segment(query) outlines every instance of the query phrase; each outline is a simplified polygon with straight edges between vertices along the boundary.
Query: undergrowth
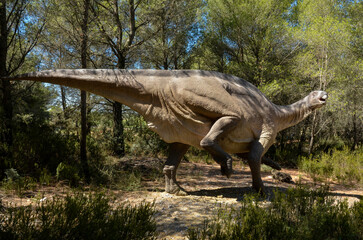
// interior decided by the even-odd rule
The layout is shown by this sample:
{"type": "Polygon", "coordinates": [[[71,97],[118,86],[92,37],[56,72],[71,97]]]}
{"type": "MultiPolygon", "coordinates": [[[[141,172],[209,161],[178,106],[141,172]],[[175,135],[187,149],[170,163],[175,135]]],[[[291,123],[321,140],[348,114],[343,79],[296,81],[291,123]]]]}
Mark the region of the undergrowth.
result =
{"type": "Polygon", "coordinates": [[[206,221],[203,227],[199,228],[190,229],[188,233],[188,238],[192,240],[219,239],[296,239],[362,239],[363,233],[363,201],[362,199],[349,209],[347,201],[336,202],[333,197],[328,195],[327,189],[312,190],[308,190],[298,186],[298,188],[289,190],[285,193],[279,192],[275,192],[275,197],[268,206],[262,206],[258,200],[258,196],[252,195],[245,197],[237,208],[231,209],[220,209],[215,219],[211,221],[206,221]]]}
{"type": "Polygon", "coordinates": [[[23,207],[7,206],[3,206],[0,213],[0,239],[27,239],[31,240],[52,239],[65,239],[69,240],[78,239],[155,239],[156,235],[156,224],[153,219],[154,209],[153,204],[149,204],[145,203],[135,207],[127,205],[121,206],[114,206],[110,199],[101,194],[93,194],[87,195],[79,193],[72,196],[68,196],[64,199],[58,198],[40,203],[36,207],[29,206],[23,207]]]}
{"type": "Polygon", "coordinates": [[[26,192],[30,190],[31,191],[35,189],[37,185],[37,183],[35,179],[31,177],[27,176],[20,176],[17,171],[16,169],[11,168],[6,170],[5,171],[6,178],[1,181],[0,183],[0,187],[6,191],[7,192],[13,192],[17,195],[19,196],[23,196],[26,192]]]}
{"type": "Polygon", "coordinates": [[[355,151],[351,151],[346,147],[341,150],[334,150],[329,153],[323,153],[321,156],[312,158],[302,157],[299,162],[299,169],[303,171],[308,173],[315,181],[321,181],[329,178],[337,181],[342,184],[349,185],[359,184],[362,185],[363,181],[363,148],[359,149],[355,151]]]}

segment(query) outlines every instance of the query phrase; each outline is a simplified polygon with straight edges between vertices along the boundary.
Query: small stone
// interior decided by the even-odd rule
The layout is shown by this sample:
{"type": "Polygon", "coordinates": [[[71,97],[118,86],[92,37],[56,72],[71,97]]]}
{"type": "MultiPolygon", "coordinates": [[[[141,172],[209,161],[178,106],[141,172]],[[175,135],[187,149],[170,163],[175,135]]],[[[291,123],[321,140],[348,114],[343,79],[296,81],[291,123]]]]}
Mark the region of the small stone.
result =
{"type": "Polygon", "coordinates": [[[277,171],[274,171],[273,169],[272,174],[273,174],[273,178],[279,181],[289,183],[293,183],[292,178],[289,174],[277,171]]]}

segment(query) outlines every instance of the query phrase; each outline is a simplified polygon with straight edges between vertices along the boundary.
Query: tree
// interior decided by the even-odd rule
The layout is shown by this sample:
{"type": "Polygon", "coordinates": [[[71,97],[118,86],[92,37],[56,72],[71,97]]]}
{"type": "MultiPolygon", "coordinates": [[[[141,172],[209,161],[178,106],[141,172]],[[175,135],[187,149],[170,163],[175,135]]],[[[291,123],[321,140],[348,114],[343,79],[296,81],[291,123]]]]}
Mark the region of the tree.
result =
{"type": "MultiPolygon", "coordinates": [[[[157,1],[149,1],[141,0],[137,1],[131,0],[127,1],[113,0],[109,0],[101,1],[99,0],[93,9],[93,12],[96,17],[96,22],[98,27],[101,32],[103,39],[103,43],[107,45],[111,50],[112,54],[111,59],[115,59],[115,67],[122,69],[126,69],[135,62],[133,56],[135,53],[137,48],[151,38],[152,34],[148,28],[148,24],[151,23],[153,10],[157,5],[157,1]]],[[[122,104],[117,102],[113,102],[114,128],[113,132],[114,136],[113,150],[116,155],[121,156],[125,155],[125,149],[123,133],[124,132],[123,123],[122,104]]]]}
{"type": "MultiPolygon", "coordinates": [[[[50,11],[53,17],[49,20],[44,37],[44,41],[43,46],[49,51],[47,51],[50,57],[54,57],[52,65],[53,65],[71,68],[87,68],[90,60],[90,50],[91,41],[94,36],[92,33],[94,34],[91,23],[90,10],[93,3],[91,0],[80,0],[76,1],[50,1],[50,11]]],[[[81,127],[80,132],[80,161],[85,179],[88,183],[90,181],[90,177],[87,154],[87,138],[89,131],[89,125],[87,115],[90,110],[87,103],[89,96],[85,91],[81,91],[80,96],[80,113],[81,117],[80,122],[81,127]]],[[[65,92],[67,88],[61,87],[62,104],[65,117],[71,117],[66,115],[65,92]]]]}
{"type": "MultiPolygon", "coordinates": [[[[85,178],[87,182],[90,182],[90,176],[87,157],[87,137],[88,133],[87,122],[87,95],[86,91],[81,90],[81,135],[80,152],[81,162],[85,178]]],[[[83,0],[83,19],[81,27],[82,28],[81,43],[81,67],[85,69],[87,68],[87,64],[88,36],[89,14],[90,8],[90,0],[83,0]]]]}
{"type": "Polygon", "coordinates": [[[344,57],[344,61],[339,61],[339,65],[337,72],[342,78],[337,84],[336,88],[344,91],[340,91],[341,95],[340,101],[345,103],[343,107],[339,110],[346,113],[340,118],[344,124],[346,137],[350,145],[351,150],[355,150],[359,145],[363,143],[363,75],[362,77],[363,69],[363,41],[362,37],[363,31],[363,18],[362,14],[363,8],[363,1],[347,1],[343,6],[347,10],[341,13],[342,17],[348,24],[349,38],[345,41],[344,51],[340,54],[344,57]]]}
{"type": "Polygon", "coordinates": [[[198,0],[192,1],[183,1],[169,0],[164,2],[155,13],[155,21],[153,21],[153,27],[155,34],[153,38],[146,42],[141,49],[140,55],[142,65],[147,68],[166,69],[175,69],[190,68],[192,51],[200,36],[200,25],[198,20],[201,16],[201,10],[203,6],[203,2],[198,0]]]}
{"type": "Polygon", "coordinates": [[[239,76],[259,86],[279,78],[288,73],[289,60],[293,57],[293,46],[285,24],[285,18],[293,1],[289,0],[280,1],[274,0],[252,1],[210,0],[207,7],[208,11],[207,15],[208,21],[205,36],[205,40],[202,45],[203,52],[208,54],[201,64],[201,67],[209,69],[212,67],[217,66],[216,70],[221,71],[239,76]]]}
{"type": "MultiPolygon", "coordinates": [[[[37,14],[36,7],[39,11],[43,6],[39,5],[36,1],[26,1],[24,0],[14,1],[0,0],[0,77],[10,76],[20,70],[26,62],[29,54],[36,45],[39,39],[40,34],[44,26],[44,22],[46,15],[46,11],[42,9],[43,14],[37,14]]],[[[1,111],[0,116],[2,124],[0,151],[0,178],[4,177],[4,171],[7,166],[6,161],[12,158],[13,130],[13,87],[9,80],[1,79],[1,111]]]]}
{"type": "MultiPolygon", "coordinates": [[[[295,75],[301,76],[312,89],[328,90],[330,85],[334,85],[343,80],[343,76],[338,73],[339,66],[346,60],[346,51],[348,46],[349,34],[349,27],[346,20],[342,14],[345,10],[343,6],[337,1],[324,0],[322,1],[307,1],[297,2],[295,8],[298,8],[297,24],[293,29],[295,37],[301,43],[303,47],[295,59],[295,75]]],[[[308,154],[311,154],[315,143],[317,135],[323,133],[324,129],[327,125],[328,119],[325,111],[315,112],[311,118],[308,154]]],[[[334,93],[334,87],[329,92],[334,93]]]]}

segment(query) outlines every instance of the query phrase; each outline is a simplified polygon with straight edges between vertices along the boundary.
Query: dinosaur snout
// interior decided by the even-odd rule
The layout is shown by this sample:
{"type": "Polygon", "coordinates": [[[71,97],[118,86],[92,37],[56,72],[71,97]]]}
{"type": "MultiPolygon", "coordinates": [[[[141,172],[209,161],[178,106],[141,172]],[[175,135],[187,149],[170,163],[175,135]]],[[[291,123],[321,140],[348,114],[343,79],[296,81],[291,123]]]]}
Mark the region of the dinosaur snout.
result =
{"type": "Polygon", "coordinates": [[[325,104],[327,99],[328,99],[328,94],[324,91],[319,91],[319,98],[318,98],[321,104],[325,104]]]}
{"type": "Polygon", "coordinates": [[[309,105],[312,110],[323,107],[325,105],[328,98],[328,96],[327,92],[323,91],[313,91],[309,96],[309,105]]]}

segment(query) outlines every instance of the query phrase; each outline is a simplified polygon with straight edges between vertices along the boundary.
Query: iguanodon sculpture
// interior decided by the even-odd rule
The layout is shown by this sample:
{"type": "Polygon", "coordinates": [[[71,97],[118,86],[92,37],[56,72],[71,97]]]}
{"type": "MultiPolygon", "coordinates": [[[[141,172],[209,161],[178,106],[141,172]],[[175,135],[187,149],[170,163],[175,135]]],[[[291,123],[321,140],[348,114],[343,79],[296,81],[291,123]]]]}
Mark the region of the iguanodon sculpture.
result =
{"type": "Polygon", "coordinates": [[[182,158],[190,146],[206,149],[221,167],[221,172],[228,177],[232,174],[232,157],[227,153],[245,154],[252,173],[252,187],[258,191],[263,191],[263,184],[260,172],[260,166],[262,157],[273,143],[278,132],[298,123],[308,116],[312,111],[325,105],[328,95],[323,91],[313,91],[306,97],[292,105],[284,106],[275,105],[271,102],[254,86],[241,78],[216,72],[193,70],[128,70],[82,69],[68,70],[50,70],[20,75],[9,79],[16,80],[28,80],[52,83],[80,89],[123,103],[142,115],[152,130],[159,134],[164,141],[170,143],[170,152],[163,170],[166,182],[165,191],[169,193],[180,194],[186,194],[176,181],[176,172],[182,158]]]}

